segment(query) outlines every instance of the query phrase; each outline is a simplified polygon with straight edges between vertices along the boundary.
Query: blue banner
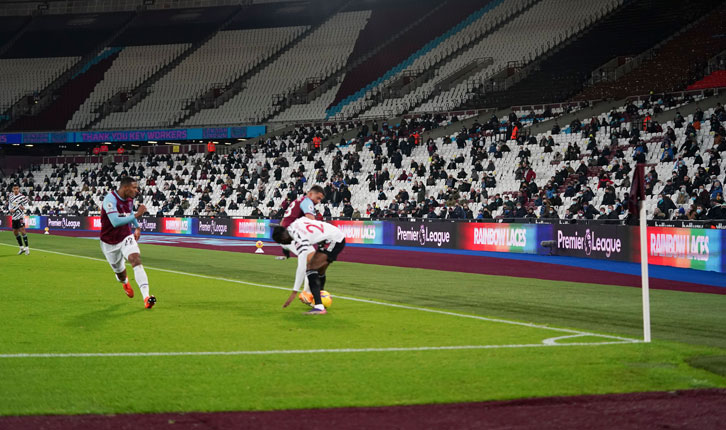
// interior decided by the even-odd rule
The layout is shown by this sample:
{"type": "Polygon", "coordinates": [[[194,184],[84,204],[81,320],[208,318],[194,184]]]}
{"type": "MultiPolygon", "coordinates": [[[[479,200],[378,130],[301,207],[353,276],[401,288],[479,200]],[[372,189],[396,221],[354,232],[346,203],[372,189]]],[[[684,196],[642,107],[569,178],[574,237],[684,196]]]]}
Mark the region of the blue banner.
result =
{"type": "Polygon", "coordinates": [[[212,139],[251,138],[258,137],[266,132],[266,126],[242,126],[238,127],[187,128],[173,129],[135,130],[100,131],[56,132],[0,133],[0,144],[38,144],[61,143],[89,143],[112,142],[155,141],[182,141],[212,139]]]}

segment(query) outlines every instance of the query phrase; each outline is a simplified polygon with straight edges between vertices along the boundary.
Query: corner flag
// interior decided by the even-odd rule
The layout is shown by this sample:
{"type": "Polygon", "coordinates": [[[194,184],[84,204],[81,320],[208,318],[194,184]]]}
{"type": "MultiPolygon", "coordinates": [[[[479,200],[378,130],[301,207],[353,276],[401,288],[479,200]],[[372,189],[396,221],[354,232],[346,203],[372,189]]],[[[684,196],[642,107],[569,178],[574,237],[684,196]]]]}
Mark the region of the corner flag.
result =
{"type": "Polygon", "coordinates": [[[648,257],[648,248],[647,231],[646,212],[644,204],[645,196],[645,181],[644,164],[638,163],[635,168],[628,201],[628,209],[630,216],[634,219],[637,213],[639,218],[641,274],[643,309],[643,318],[644,340],[648,344],[651,340],[650,313],[649,290],[648,257]]]}
{"type": "Polygon", "coordinates": [[[639,202],[645,200],[645,164],[640,163],[636,164],[630,190],[628,202],[628,210],[631,217],[635,217],[639,212],[639,202]]]}

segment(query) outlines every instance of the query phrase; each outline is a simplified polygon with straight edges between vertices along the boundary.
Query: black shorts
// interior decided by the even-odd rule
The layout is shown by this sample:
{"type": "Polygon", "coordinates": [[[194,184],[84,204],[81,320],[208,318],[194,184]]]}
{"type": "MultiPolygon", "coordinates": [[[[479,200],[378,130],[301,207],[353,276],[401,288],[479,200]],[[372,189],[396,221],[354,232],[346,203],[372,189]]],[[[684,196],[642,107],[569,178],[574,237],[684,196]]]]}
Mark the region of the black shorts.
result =
{"type": "Polygon", "coordinates": [[[24,220],[22,219],[17,220],[13,219],[12,222],[12,229],[16,230],[19,229],[24,228],[25,226],[24,220]]]}
{"type": "Polygon", "coordinates": [[[319,251],[327,255],[327,261],[330,263],[335,262],[338,256],[343,250],[346,243],[344,238],[341,242],[332,242],[326,245],[320,247],[319,251]]]}

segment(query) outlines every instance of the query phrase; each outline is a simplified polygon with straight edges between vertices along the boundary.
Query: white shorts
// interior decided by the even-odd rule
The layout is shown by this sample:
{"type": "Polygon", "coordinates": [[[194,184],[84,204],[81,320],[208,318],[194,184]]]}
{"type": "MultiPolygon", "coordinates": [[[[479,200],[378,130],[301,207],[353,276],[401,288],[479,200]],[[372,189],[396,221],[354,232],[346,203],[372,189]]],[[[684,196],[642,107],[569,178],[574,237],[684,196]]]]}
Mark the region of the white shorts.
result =
{"type": "Polygon", "coordinates": [[[106,242],[100,241],[103,254],[115,273],[122,273],[125,269],[125,262],[131,254],[140,254],[140,250],[136,241],[133,235],[129,235],[124,240],[119,243],[114,245],[105,243],[106,242]]]}

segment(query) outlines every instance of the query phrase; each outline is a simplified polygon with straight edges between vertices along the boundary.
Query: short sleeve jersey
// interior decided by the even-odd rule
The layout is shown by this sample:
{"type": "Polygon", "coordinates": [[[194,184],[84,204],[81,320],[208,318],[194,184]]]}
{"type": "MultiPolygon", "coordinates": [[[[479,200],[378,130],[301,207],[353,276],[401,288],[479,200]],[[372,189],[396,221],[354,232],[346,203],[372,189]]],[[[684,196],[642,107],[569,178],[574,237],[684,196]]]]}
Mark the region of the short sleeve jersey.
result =
{"type": "Polygon", "coordinates": [[[129,224],[123,225],[115,228],[107,215],[117,212],[119,216],[126,216],[132,214],[133,199],[122,199],[115,191],[111,191],[103,200],[101,214],[101,234],[100,239],[105,243],[113,245],[120,243],[131,234],[131,228],[129,224]]]}
{"type": "Polygon", "coordinates": [[[280,224],[281,226],[286,228],[298,219],[303,217],[307,214],[315,215],[314,204],[311,199],[306,196],[300,196],[290,204],[284,214],[280,224]]]}

